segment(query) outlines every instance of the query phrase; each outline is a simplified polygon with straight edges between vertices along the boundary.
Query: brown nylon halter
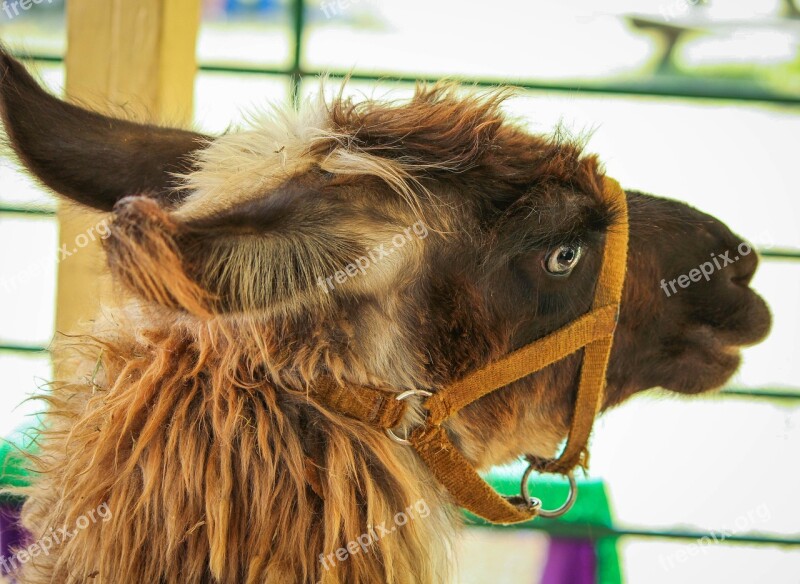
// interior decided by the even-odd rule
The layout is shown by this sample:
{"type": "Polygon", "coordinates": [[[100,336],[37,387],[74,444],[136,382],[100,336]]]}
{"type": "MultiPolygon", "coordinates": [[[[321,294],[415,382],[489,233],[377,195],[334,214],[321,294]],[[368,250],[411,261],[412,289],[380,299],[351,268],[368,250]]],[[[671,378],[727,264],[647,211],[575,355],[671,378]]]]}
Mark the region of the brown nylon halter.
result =
{"type": "MultiPolygon", "coordinates": [[[[517,523],[545,514],[538,500],[527,497],[527,479],[531,470],[569,475],[572,487],[571,473],[577,465],[586,467],[588,460],[587,445],[596,416],[602,403],[608,363],[618,316],[626,269],[629,227],[625,193],[614,179],[605,177],[602,197],[616,210],[616,221],[608,230],[592,308],[587,313],[561,328],[497,360],[432,394],[419,390],[397,394],[362,386],[342,386],[327,378],[319,380],[311,389],[312,397],[331,410],[357,419],[388,432],[402,421],[407,409],[406,398],[412,395],[428,395],[421,405],[426,416],[423,423],[412,430],[406,440],[398,440],[411,446],[458,505],[493,523],[517,523]],[[506,497],[495,492],[451,442],[442,424],[466,406],[484,396],[568,356],[582,348],[584,352],[575,406],[565,447],[557,458],[548,460],[527,459],[531,463],[523,479],[522,496],[506,497]]],[[[307,464],[309,482],[316,493],[324,496],[316,471],[307,464]]],[[[571,492],[570,500],[559,512],[565,511],[574,499],[571,492]]]]}

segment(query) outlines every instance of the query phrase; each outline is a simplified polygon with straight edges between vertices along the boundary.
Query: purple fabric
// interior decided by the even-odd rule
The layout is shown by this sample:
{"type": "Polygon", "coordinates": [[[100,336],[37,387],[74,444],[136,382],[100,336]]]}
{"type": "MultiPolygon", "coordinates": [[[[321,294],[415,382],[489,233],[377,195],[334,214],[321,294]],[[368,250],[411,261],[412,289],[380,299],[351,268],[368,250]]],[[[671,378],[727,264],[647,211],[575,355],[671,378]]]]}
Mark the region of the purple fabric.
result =
{"type": "Polygon", "coordinates": [[[589,540],[558,538],[551,538],[547,560],[540,584],[596,584],[597,562],[593,541],[589,540]]]}
{"type": "MultiPolygon", "coordinates": [[[[24,544],[26,539],[26,534],[19,524],[20,509],[20,505],[16,504],[7,503],[0,505],[0,557],[6,560],[10,559],[12,553],[12,549],[24,544]]],[[[0,566],[0,574],[5,575],[7,572],[6,563],[0,566]]]]}

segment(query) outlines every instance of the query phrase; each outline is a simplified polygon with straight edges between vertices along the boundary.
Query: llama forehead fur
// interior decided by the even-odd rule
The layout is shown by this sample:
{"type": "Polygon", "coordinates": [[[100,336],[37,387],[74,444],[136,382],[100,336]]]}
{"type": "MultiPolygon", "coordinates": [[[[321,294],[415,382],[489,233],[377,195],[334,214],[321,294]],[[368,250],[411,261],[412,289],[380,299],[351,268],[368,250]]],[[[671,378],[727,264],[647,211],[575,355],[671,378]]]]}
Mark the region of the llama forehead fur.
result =
{"type": "Polygon", "coordinates": [[[250,117],[251,128],[219,137],[197,154],[198,168],[184,177],[184,187],[188,194],[176,214],[183,219],[198,218],[224,210],[250,199],[261,197],[294,175],[309,170],[318,161],[311,151],[312,144],[328,135],[330,122],[326,104],[321,95],[318,99],[304,101],[299,109],[289,108],[277,108],[250,117]]]}

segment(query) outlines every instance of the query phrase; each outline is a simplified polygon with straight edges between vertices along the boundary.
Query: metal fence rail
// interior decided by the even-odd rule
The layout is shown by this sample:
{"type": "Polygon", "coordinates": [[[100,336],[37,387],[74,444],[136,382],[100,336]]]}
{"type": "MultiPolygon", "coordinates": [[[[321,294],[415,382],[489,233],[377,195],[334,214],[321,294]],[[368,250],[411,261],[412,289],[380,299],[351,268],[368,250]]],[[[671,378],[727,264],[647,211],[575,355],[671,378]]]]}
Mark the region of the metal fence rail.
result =
{"type": "MultiPolygon", "coordinates": [[[[800,96],[782,95],[765,89],[749,87],[737,82],[684,80],[679,81],[652,79],[623,83],[611,82],[586,84],[578,83],[568,85],[527,79],[489,78],[477,78],[465,76],[448,76],[447,79],[482,87],[495,87],[501,85],[509,85],[527,90],[593,94],[603,94],[730,101],[758,102],[792,106],[800,105],[800,96]]],[[[384,81],[406,83],[439,81],[439,77],[427,75],[411,75],[394,72],[348,72],[307,68],[302,66],[276,67],[221,63],[200,63],[199,71],[245,75],[265,75],[289,77],[292,84],[292,95],[297,97],[303,77],[317,78],[323,75],[335,79],[347,78],[358,81],[384,81]]],[[[62,62],[63,58],[56,55],[34,54],[16,54],[19,58],[37,62],[57,64],[62,62]]]]}
{"type": "Polygon", "coordinates": [[[691,540],[696,541],[704,538],[724,540],[726,544],[746,544],[782,547],[791,547],[800,546],[800,536],[764,535],[756,533],[725,534],[724,538],[720,538],[720,533],[689,530],[667,529],[662,530],[654,529],[643,529],[620,527],[610,527],[592,523],[573,523],[539,518],[529,523],[498,526],[478,520],[475,525],[488,528],[507,529],[511,528],[541,531],[559,537],[599,540],[609,538],[629,537],[655,539],[691,540]]]}

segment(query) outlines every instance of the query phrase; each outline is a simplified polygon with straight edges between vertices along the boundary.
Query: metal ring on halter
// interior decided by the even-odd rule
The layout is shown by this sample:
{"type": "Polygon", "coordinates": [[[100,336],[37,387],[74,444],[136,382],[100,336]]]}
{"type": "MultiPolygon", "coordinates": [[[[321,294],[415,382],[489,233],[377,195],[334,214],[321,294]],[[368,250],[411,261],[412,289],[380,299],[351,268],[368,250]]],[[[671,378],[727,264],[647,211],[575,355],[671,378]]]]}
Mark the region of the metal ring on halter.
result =
{"type": "MultiPolygon", "coordinates": [[[[402,392],[394,398],[399,401],[403,401],[410,397],[414,396],[431,397],[433,393],[423,390],[413,389],[402,392]]],[[[405,438],[399,437],[391,428],[385,428],[385,432],[387,436],[397,443],[404,445],[410,445],[410,442],[405,438]]]]}
{"type": "MultiPolygon", "coordinates": [[[[547,518],[556,518],[561,516],[571,509],[577,498],[577,486],[572,470],[566,476],[569,482],[569,493],[565,502],[559,507],[553,510],[547,510],[539,508],[538,515],[547,518]]],[[[528,480],[531,473],[536,470],[533,464],[529,464],[522,478],[520,488],[521,495],[524,501],[529,501],[532,507],[538,502],[540,504],[539,500],[529,496],[528,484],[528,480]]]]}

